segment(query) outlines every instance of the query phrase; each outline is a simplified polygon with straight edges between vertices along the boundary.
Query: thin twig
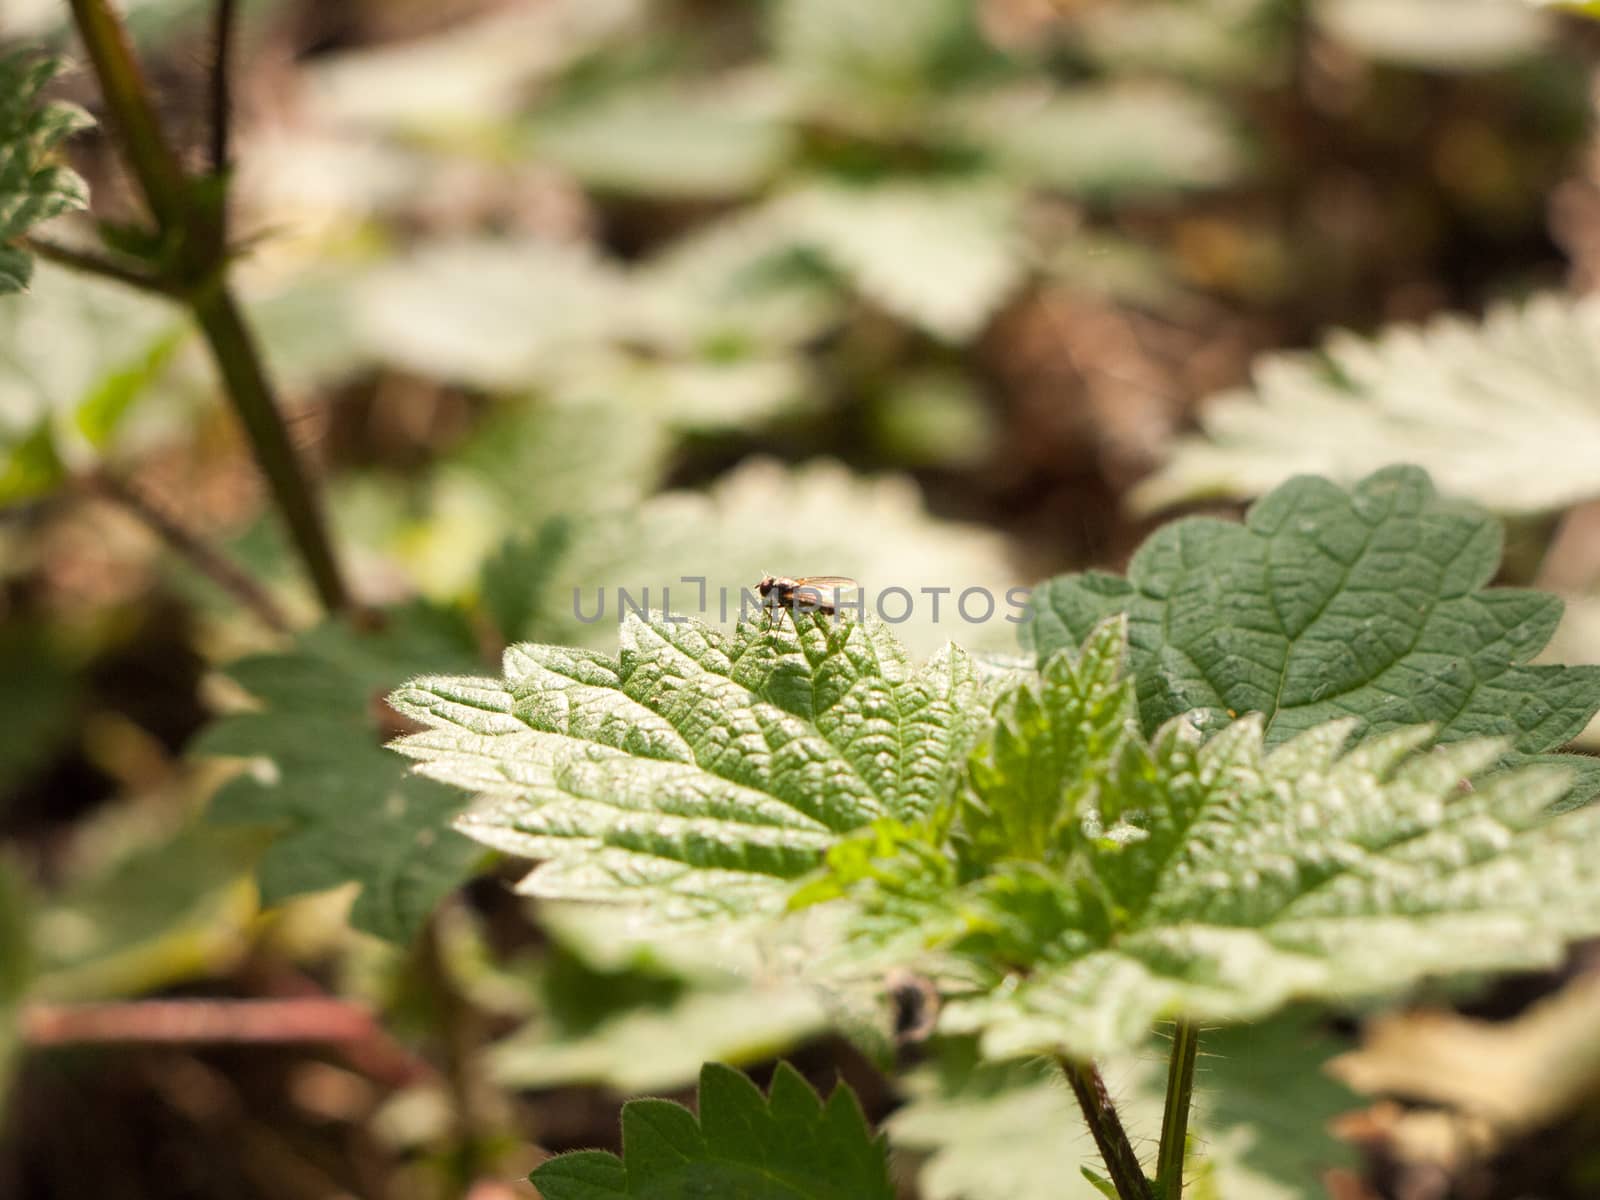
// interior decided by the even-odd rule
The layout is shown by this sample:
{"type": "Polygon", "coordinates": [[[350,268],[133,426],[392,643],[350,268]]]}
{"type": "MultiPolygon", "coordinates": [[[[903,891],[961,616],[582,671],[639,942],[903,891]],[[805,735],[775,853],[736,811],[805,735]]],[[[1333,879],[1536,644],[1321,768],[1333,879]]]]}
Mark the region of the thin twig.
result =
{"type": "Polygon", "coordinates": [[[1199,1028],[1191,1022],[1180,1020],[1176,1024],[1169,1064],[1161,1138],[1158,1152],[1157,1189],[1161,1196],[1176,1199],[1182,1195],[1188,1122],[1192,1102],[1194,1078],[1199,1044],[1199,1028]]]}
{"type": "Polygon", "coordinates": [[[220,588],[232,596],[269,628],[281,633],[292,633],[293,625],[274,598],[249,575],[217,549],[127,482],[101,472],[90,479],[90,485],[95,492],[128,511],[158,535],[162,540],[220,588]]]}
{"type": "Polygon", "coordinates": [[[107,278],[141,291],[172,297],[178,293],[174,287],[154,274],[117,261],[108,256],[93,250],[70,247],[36,235],[26,235],[17,239],[15,244],[38,257],[78,271],[107,278]]]}
{"type": "Polygon", "coordinates": [[[76,1004],[34,1003],[23,1006],[18,1018],[23,1040],[34,1046],[113,1042],[174,1043],[236,1042],[241,1043],[327,1042],[357,1041],[371,1038],[377,1025],[370,1009],[334,997],[279,1000],[233,1000],[229,999],[153,1000],[76,1004]]]}
{"type": "Polygon", "coordinates": [[[214,56],[212,65],[211,92],[210,164],[212,175],[224,175],[229,167],[229,139],[232,103],[231,90],[231,58],[237,11],[236,0],[218,0],[214,25],[214,56]]]}
{"type": "Polygon", "coordinates": [[[1121,1200],[1154,1200],[1149,1184],[1098,1069],[1092,1062],[1057,1056],[1057,1062],[1071,1085],[1112,1182],[1121,1200]]]}

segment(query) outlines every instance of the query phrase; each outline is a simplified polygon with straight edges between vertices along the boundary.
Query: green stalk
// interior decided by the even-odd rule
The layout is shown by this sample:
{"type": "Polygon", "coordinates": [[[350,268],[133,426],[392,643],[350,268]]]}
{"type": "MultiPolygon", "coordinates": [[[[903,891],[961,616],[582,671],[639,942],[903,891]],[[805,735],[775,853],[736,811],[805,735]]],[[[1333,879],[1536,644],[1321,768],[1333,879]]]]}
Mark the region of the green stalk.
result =
{"type": "Polygon", "coordinates": [[[134,175],[159,226],[164,230],[183,227],[190,206],[188,183],[178,159],[164,137],[146,84],[120,19],[105,0],[70,0],[73,16],[99,82],[106,106],[134,175]]]}
{"type": "Polygon", "coordinates": [[[336,614],[353,607],[328,535],[318,495],[297,454],[275,402],[262,359],[232,293],[220,282],[214,287],[191,294],[190,303],[252,447],[257,464],[268,481],[276,505],[307,568],[324,608],[336,614]]]}
{"type": "Polygon", "coordinates": [[[1057,1056],[1057,1062],[1071,1086],[1120,1200],[1154,1200],[1149,1184],[1099,1071],[1092,1062],[1057,1056]]]}
{"type": "Polygon", "coordinates": [[[120,19],[105,0],[70,0],[75,21],[99,80],[110,119],[159,229],[168,237],[176,258],[162,270],[175,277],[162,280],[188,304],[206,339],[230,401],[248,437],[275,504],[306,567],[325,610],[347,612],[352,606],[327,530],[318,494],[287,433],[261,354],[226,283],[227,250],[220,235],[222,205],[201,204],[163,132],[120,19]]]}
{"type": "Polygon", "coordinates": [[[1182,1193],[1188,1123],[1192,1100],[1195,1069],[1198,1055],[1199,1028],[1191,1022],[1181,1020],[1176,1023],[1169,1065],[1161,1137],[1158,1153],[1157,1194],[1165,1200],[1178,1200],[1182,1193]]]}

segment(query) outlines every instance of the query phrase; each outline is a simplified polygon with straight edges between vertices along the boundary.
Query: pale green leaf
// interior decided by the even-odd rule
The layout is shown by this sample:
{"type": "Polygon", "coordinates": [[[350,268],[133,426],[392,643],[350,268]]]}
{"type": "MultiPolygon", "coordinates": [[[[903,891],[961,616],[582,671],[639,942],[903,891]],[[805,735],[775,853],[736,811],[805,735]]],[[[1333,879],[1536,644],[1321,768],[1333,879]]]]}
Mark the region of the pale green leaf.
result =
{"type": "Polygon", "coordinates": [[[815,275],[786,262],[798,241],[788,230],[761,231],[750,225],[755,241],[695,239],[702,246],[673,247],[631,273],[582,247],[537,239],[464,239],[428,245],[390,266],[375,270],[354,289],[357,334],[374,357],[420,373],[505,393],[537,388],[561,402],[620,406],[628,418],[592,417],[597,423],[630,420],[656,427],[694,430],[742,428],[796,408],[810,390],[810,379],[792,347],[818,330],[834,309],[815,275]]]}
{"type": "MultiPolygon", "coordinates": [[[[972,649],[1011,649],[1027,594],[1009,586],[1013,576],[1004,539],[988,529],[930,517],[912,480],[896,475],[864,479],[832,461],[794,467],[756,458],[728,473],[706,493],[668,492],[616,513],[603,507],[557,519],[560,546],[539,562],[539,575],[521,584],[542,621],[523,634],[597,648],[613,648],[621,615],[618,589],[625,589],[633,603],[648,609],[666,608],[726,627],[739,617],[741,595],[767,573],[847,575],[862,581],[867,614],[895,623],[895,634],[916,654],[928,654],[952,639],[972,649]]],[[[615,439],[621,454],[638,433],[626,424],[589,429],[615,439]]],[[[564,470],[557,478],[572,480],[572,496],[592,494],[578,473],[564,470]]],[[[503,595],[517,586],[514,577],[502,576],[496,585],[503,595]]],[[[608,478],[606,462],[594,464],[595,479],[608,478]]],[[[529,487],[539,486],[540,475],[527,474],[529,487]]],[[[531,503],[522,512],[542,510],[531,503]]]]}
{"type": "MultiPolygon", "coordinates": [[[[914,1073],[908,1081],[912,1099],[885,1123],[892,1144],[927,1153],[918,1181],[927,1200],[1096,1200],[1101,1191],[1079,1174],[1080,1168],[1103,1169],[1069,1088],[1055,1067],[1038,1061],[988,1065],[977,1060],[970,1042],[942,1043],[937,1064],[914,1073]]],[[[1355,1106],[1355,1098],[1320,1071],[1339,1044],[1312,1026],[1301,1012],[1263,1023],[1205,1033],[1191,1120],[1190,1188],[1196,1196],[1244,1200],[1325,1200],[1320,1171],[1348,1162],[1351,1153],[1332,1139],[1325,1128],[1331,1119],[1355,1106]]],[[[1121,1116],[1137,1145],[1154,1139],[1162,1120],[1164,1081],[1159,1041],[1140,1054],[1123,1054],[1100,1064],[1121,1116]]]]}
{"type": "Polygon", "coordinates": [[[827,1028],[827,1014],[817,999],[795,984],[729,984],[725,987],[690,989],[659,1005],[636,1005],[577,1035],[561,1035],[536,1022],[494,1046],[487,1056],[488,1070],[499,1085],[518,1088],[547,1088],[580,1084],[605,1087],[626,1095],[680,1088],[691,1082],[708,1053],[737,1066],[765,1062],[827,1028]]]}
{"type": "Polygon", "coordinates": [[[17,52],[0,58],[0,252],[0,294],[26,290],[31,273],[31,261],[20,248],[5,245],[54,217],[88,207],[88,188],[82,177],[55,159],[62,141],[93,123],[79,106],[57,101],[41,102],[41,92],[60,69],[57,61],[17,52]]]}
{"type": "Polygon", "coordinates": [[[680,1200],[692,1196],[714,1196],[722,1200],[893,1200],[883,1138],[873,1136],[853,1092],[841,1082],[823,1103],[794,1068],[780,1063],[767,1098],[741,1072],[708,1063],[701,1072],[698,1117],[670,1101],[650,1099],[629,1101],[622,1113],[623,1156],[588,1150],[559,1156],[541,1165],[531,1177],[545,1200],[680,1200]]]}
{"type": "Polygon", "coordinates": [[[814,247],[828,262],[847,275],[863,295],[895,314],[948,341],[961,341],[974,336],[1021,282],[1025,268],[1017,221],[1020,195],[992,180],[937,182],[911,179],[859,185],[819,182],[801,187],[776,201],[783,220],[793,227],[797,240],[814,247]]]}
{"type": "Polygon", "coordinates": [[[440,677],[419,679],[391,697],[395,708],[430,728],[395,743],[425,775],[479,794],[477,803],[457,822],[460,830],[500,850],[545,861],[524,880],[523,890],[555,899],[648,900],[661,916],[729,916],[781,909],[792,882],[815,868],[840,836],[881,817],[910,820],[931,811],[951,784],[953,765],[984,718],[984,682],[966,653],[952,646],[917,670],[884,626],[800,616],[779,630],[760,617],[727,636],[694,621],[647,623],[633,616],[622,626],[620,656],[532,644],[507,651],[504,680],[440,677]]]}
{"type": "Polygon", "coordinates": [[[624,303],[620,275],[586,247],[544,240],[462,239],[427,245],[389,267],[372,272],[357,289],[357,330],[378,357],[424,374],[495,389],[518,389],[537,381],[548,366],[575,347],[588,346],[605,337],[614,324],[612,309],[624,303]]]}
{"type": "Polygon", "coordinates": [[[1132,494],[1135,506],[1145,510],[1203,497],[1253,497],[1299,473],[1317,473],[1347,484],[1391,462],[1413,462],[1427,469],[1444,492],[1470,498],[1501,514],[1535,514],[1560,510],[1600,494],[1600,331],[1600,301],[1546,295],[1523,304],[1493,309],[1481,322],[1446,316],[1421,327],[1391,327],[1373,340],[1337,333],[1315,354],[1273,354],[1256,363],[1252,388],[1216,396],[1200,410],[1203,435],[1180,440],[1166,465],[1132,494]]]}
{"type": "Polygon", "coordinates": [[[542,958],[538,1003],[531,1021],[487,1051],[488,1070],[502,1086],[540,1088],[577,1084],[599,1085],[630,1095],[691,1087],[703,1063],[711,1060],[741,1066],[774,1059],[827,1026],[827,1013],[817,988],[773,969],[764,960],[771,947],[758,944],[754,922],[718,928],[718,937],[701,925],[682,930],[652,922],[636,908],[541,902],[537,918],[553,944],[542,958]]]}
{"type": "Polygon", "coordinates": [[[397,942],[409,939],[443,895],[463,881],[482,854],[448,827],[461,802],[458,794],[411,774],[383,746],[397,725],[381,699],[403,673],[426,663],[459,670],[475,662],[472,634],[455,614],[419,607],[388,613],[383,631],[362,635],[334,623],[309,631],[288,653],[250,657],[229,665],[228,674],[258,705],[215,721],[195,742],[195,753],[245,758],[248,766],[214,795],[209,817],[220,823],[271,826],[280,832],[260,864],[260,885],[265,905],[350,883],[361,886],[350,919],[359,928],[397,942]]]}
{"type": "Polygon", "coordinates": [[[1331,36],[1368,56],[1434,70],[1467,71],[1490,69],[1528,58],[1546,45],[1550,26],[1532,6],[1507,0],[1321,0],[1314,8],[1319,25],[1331,36]]]}
{"type": "Polygon", "coordinates": [[[1536,754],[1557,749],[1580,732],[1600,704],[1600,668],[1526,665],[1550,638],[1561,616],[1561,602],[1546,593],[1487,586],[1498,565],[1502,536],[1496,522],[1469,506],[1439,498],[1424,472],[1409,467],[1385,469],[1346,491],[1325,480],[1303,477],[1285,484],[1253,506],[1243,524],[1193,517],[1164,526],[1134,555],[1126,579],[1096,572],[1058,577],[1037,589],[1025,636],[1043,661],[1112,613],[1127,612],[1144,728],[1183,715],[1211,730],[1244,713],[1263,713],[1270,745],[1336,717],[1353,717],[1364,736],[1433,721],[1442,740],[1484,735],[1509,738],[1519,753],[1536,754]]]}
{"type": "Polygon", "coordinates": [[[246,931],[257,910],[249,875],[266,841],[261,832],[155,820],[136,810],[110,808],[78,827],[63,881],[35,905],[38,977],[33,988],[37,998],[73,1002],[121,998],[189,982],[235,962],[247,947],[246,931]]]}
{"type": "Polygon", "coordinates": [[[592,102],[559,107],[538,119],[531,132],[531,152],[538,158],[564,168],[584,184],[597,190],[642,195],[658,200],[728,197],[745,194],[768,182],[793,152],[794,131],[757,95],[751,96],[734,81],[712,80],[697,90],[649,87],[619,91],[592,102]]]}
{"type": "Polygon", "coordinates": [[[203,392],[197,376],[174,355],[188,334],[182,313],[169,305],[113,283],[46,265],[36,273],[29,296],[0,303],[0,499],[17,499],[49,489],[67,472],[88,469],[106,455],[130,453],[177,436],[203,392]]]}
{"type": "Polygon", "coordinates": [[[909,107],[954,82],[959,82],[988,57],[970,5],[963,0],[908,0],[890,7],[857,4],[847,0],[781,0],[772,7],[772,41],[778,60],[816,102],[846,107],[841,98],[898,111],[909,107]]]}
{"type": "Polygon", "coordinates": [[[980,137],[1003,168],[1026,181],[1095,198],[1119,197],[1211,186],[1228,181],[1241,167],[1241,154],[1221,112],[1196,93],[1167,84],[1141,83],[1087,86],[1061,91],[1022,89],[999,93],[974,105],[966,117],[973,135],[980,137]]]}

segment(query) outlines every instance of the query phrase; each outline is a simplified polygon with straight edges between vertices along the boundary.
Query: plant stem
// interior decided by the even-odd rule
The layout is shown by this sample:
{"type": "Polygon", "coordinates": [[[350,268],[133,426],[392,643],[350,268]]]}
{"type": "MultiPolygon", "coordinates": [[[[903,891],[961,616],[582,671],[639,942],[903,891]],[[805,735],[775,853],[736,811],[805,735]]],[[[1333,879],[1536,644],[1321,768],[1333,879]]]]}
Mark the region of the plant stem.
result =
{"type": "Polygon", "coordinates": [[[229,137],[231,121],[231,63],[233,36],[237,12],[237,0],[218,0],[214,26],[214,52],[211,83],[210,168],[213,175],[223,175],[229,168],[229,137]]]}
{"type": "Polygon", "coordinates": [[[231,292],[222,283],[196,293],[189,299],[195,318],[202,329],[237,414],[246,431],[258,465],[267,480],[277,506],[306,565],[323,606],[330,612],[346,612],[353,606],[332,548],[317,493],[297,454],[275,402],[261,356],[231,292]]]}
{"type": "Polygon", "coordinates": [[[1158,1195],[1165,1200],[1178,1200],[1182,1193],[1188,1123],[1199,1044],[1199,1028],[1191,1022],[1179,1020],[1175,1027],[1169,1066],[1156,1178],[1158,1195]]]}
{"type": "Polygon", "coordinates": [[[287,434],[261,355],[225,280],[227,248],[219,236],[222,204],[201,204],[162,132],[146,84],[131,51],[124,28],[106,0],[71,0],[73,15],[96,72],[113,125],[120,134],[125,153],[159,228],[168,236],[174,251],[164,282],[185,299],[204,334],[232,404],[248,436],[275,503],[306,566],[323,606],[330,612],[344,612],[353,607],[328,536],[318,495],[287,434]]]}
{"type": "Polygon", "coordinates": [[[293,626],[273,597],[249,575],[215,548],[126,481],[102,473],[91,478],[90,487],[102,496],[125,509],[156,533],[159,537],[269,628],[280,633],[292,633],[293,626]]]}
{"type": "Polygon", "coordinates": [[[1072,1088],[1113,1183],[1121,1200],[1153,1200],[1151,1189],[1098,1069],[1092,1062],[1058,1056],[1057,1061],[1072,1088]]]}
{"type": "Polygon", "coordinates": [[[20,1035],[31,1045],[42,1046],[92,1042],[136,1042],[157,1043],[357,1041],[372,1037],[376,1026],[371,1010],[333,997],[278,1000],[197,999],[121,1001],[77,1004],[36,1003],[24,1006],[19,1013],[20,1035]]]}
{"type": "Polygon", "coordinates": [[[154,273],[121,263],[96,251],[67,246],[36,235],[27,235],[16,239],[15,244],[41,258],[83,273],[98,275],[141,291],[172,297],[175,289],[154,273]]]}
{"type": "Polygon", "coordinates": [[[111,121],[115,125],[128,161],[158,225],[164,230],[183,226],[190,207],[188,184],[179,162],[163,134],[150,97],[149,89],[134,57],[120,19],[105,0],[70,0],[75,22],[98,79],[111,121]]]}

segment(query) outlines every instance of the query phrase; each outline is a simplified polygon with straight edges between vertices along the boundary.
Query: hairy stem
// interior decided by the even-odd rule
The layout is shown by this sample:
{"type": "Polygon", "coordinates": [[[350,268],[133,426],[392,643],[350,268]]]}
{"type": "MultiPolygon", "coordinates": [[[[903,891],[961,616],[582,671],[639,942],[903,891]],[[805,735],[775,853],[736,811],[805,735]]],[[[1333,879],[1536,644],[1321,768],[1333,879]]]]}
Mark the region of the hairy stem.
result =
{"type": "Polygon", "coordinates": [[[232,95],[231,72],[232,45],[237,13],[237,0],[217,0],[213,31],[214,35],[211,85],[210,168],[213,175],[222,175],[230,168],[229,141],[232,95]]]}
{"type": "Polygon", "coordinates": [[[161,130],[147,85],[132,54],[123,25],[107,0],[70,0],[74,17],[101,86],[111,123],[121,137],[125,154],[157,223],[173,247],[173,259],[164,265],[165,282],[185,299],[204,334],[232,404],[247,433],[257,463],[266,478],[274,502],[309,573],[323,606],[332,613],[350,610],[351,601],[331,545],[318,495],[290,440],[259,350],[224,279],[228,249],[219,235],[222,203],[201,203],[161,130]]]}
{"type": "Polygon", "coordinates": [[[152,272],[119,262],[108,256],[93,250],[67,246],[36,235],[26,235],[15,240],[15,244],[40,258],[83,273],[97,275],[142,291],[168,296],[174,295],[174,288],[152,272]]]}
{"type": "Polygon", "coordinates": [[[221,285],[192,295],[190,303],[248,438],[258,465],[267,480],[276,505],[309,572],[323,606],[332,613],[350,610],[351,600],[331,544],[318,495],[294,447],[275,401],[259,350],[231,292],[221,285]]]}
{"type": "Polygon", "coordinates": [[[1057,1061],[1073,1090],[1120,1200],[1153,1200],[1149,1184],[1098,1069],[1093,1063],[1059,1056],[1057,1061]]]}
{"type": "Polygon", "coordinates": [[[91,478],[90,485],[94,491],[127,511],[153,531],[170,547],[274,632],[289,633],[294,627],[273,597],[250,576],[220,551],[126,481],[102,473],[91,478]]]}
{"type": "Polygon", "coordinates": [[[121,141],[123,150],[154,217],[164,230],[183,226],[190,206],[188,184],[178,159],[163,134],[145,79],[132,52],[122,22],[106,0],[70,0],[73,16],[100,85],[110,120],[121,141]]]}
{"type": "Polygon", "coordinates": [[[1182,1193],[1187,1135],[1199,1041],[1199,1028],[1191,1022],[1180,1020],[1175,1027],[1168,1074],[1156,1180],[1158,1195],[1165,1200],[1178,1200],[1182,1193]]]}

